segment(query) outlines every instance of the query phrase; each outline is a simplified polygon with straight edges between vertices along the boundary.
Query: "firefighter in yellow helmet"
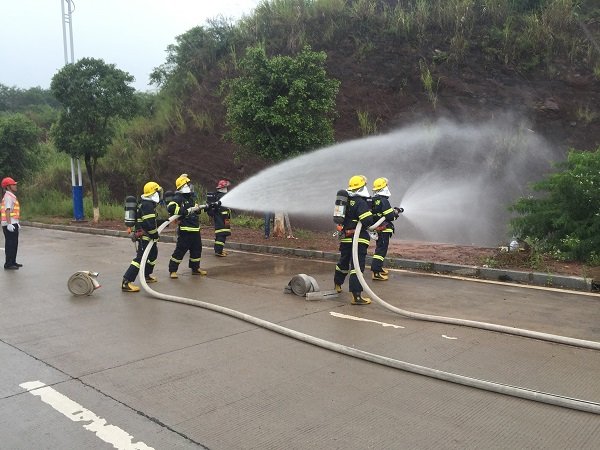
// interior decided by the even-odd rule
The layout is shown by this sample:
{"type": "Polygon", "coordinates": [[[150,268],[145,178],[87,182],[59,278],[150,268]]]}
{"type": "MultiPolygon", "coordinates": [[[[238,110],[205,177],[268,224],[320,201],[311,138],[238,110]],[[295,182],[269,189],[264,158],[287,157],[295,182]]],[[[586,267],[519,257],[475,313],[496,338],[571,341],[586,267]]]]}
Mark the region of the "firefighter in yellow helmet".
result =
{"type": "Polygon", "coordinates": [[[341,232],[340,251],[340,257],[335,269],[334,278],[335,290],[341,293],[346,276],[350,274],[349,289],[352,294],[352,305],[366,305],[372,302],[369,298],[362,296],[362,287],[356,275],[357,268],[353,267],[352,258],[352,243],[357,223],[361,221],[362,229],[358,241],[358,258],[361,272],[364,271],[367,252],[370,237],[367,228],[374,223],[372,212],[368,202],[370,195],[366,186],[367,178],[361,175],[355,175],[349,179],[347,191],[349,197],[341,232]]]}
{"type": "Polygon", "coordinates": [[[131,262],[123,277],[122,288],[123,292],[137,292],[141,289],[133,284],[140,270],[140,263],[144,252],[147,246],[150,242],[154,242],[147,259],[144,275],[147,283],[157,282],[157,280],[152,274],[155,266],[158,254],[158,249],[156,244],[159,238],[157,220],[156,208],[161,199],[162,188],[156,182],[150,181],[144,185],[144,193],[140,196],[140,201],[137,207],[135,231],[137,236],[139,234],[136,256],[131,262]]]}
{"type": "Polygon", "coordinates": [[[179,215],[176,246],[169,261],[169,271],[171,279],[178,279],[177,270],[185,255],[189,250],[189,267],[194,275],[207,275],[207,271],[200,269],[200,265],[202,250],[202,244],[200,230],[200,222],[199,215],[201,211],[200,207],[195,203],[195,197],[193,187],[190,179],[187,174],[183,174],[175,180],[176,190],[171,201],[167,204],[167,210],[170,216],[175,215],[179,215]]]}
{"type": "Polygon", "coordinates": [[[385,216],[385,220],[376,229],[378,237],[377,238],[375,251],[372,260],[371,268],[373,280],[382,281],[388,280],[388,272],[383,266],[384,260],[387,253],[390,238],[394,232],[394,226],[392,222],[398,218],[403,209],[391,206],[389,200],[391,194],[388,187],[388,179],[382,177],[375,180],[373,184],[372,210],[375,222],[385,216]]]}

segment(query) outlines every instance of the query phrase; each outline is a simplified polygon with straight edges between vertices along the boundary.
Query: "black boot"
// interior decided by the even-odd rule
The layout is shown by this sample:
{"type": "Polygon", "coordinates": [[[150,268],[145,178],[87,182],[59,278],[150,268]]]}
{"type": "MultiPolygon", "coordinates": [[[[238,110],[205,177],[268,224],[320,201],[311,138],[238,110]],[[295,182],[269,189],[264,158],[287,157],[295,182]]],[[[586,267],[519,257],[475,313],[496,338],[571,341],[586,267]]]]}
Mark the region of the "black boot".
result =
{"type": "Polygon", "coordinates": [[[371,303],[371,299],[368,298],[361,295],[361,292],[354,292],[352,293],[353,297],[351,304],[356,305],[367,305],[371,303]]]}

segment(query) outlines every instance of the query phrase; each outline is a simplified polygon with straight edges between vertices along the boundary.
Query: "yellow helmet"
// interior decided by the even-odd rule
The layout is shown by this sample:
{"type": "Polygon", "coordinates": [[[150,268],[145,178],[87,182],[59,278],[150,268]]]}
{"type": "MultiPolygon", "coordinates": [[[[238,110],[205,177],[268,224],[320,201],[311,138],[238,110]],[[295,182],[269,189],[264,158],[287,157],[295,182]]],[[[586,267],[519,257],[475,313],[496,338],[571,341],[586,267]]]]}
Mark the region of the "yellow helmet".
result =
{"type": "Polygon", "coordinates": [[[374,191],[378,191],[386,187],[388,183],[388,179],[386,178],[380,177],[382,178],[377,178],[373,183],[373,189],[374,191]]]}
{"type": "Polygon", "coordinates": [[[348,190],[357,190],[365,186],[367,181],[366,177],[362,175],[355,175],[350,178],[348,184],[348,190]]]}
{"type": "Polygon", "coordinates": [[[146,196],[150,196],[157,192],[162,191],[162,188],[155,182],[152,181],[147,183],[144,186],[144,195],[146,196]]]}
{"type": "Polygon", "coordinates": [[[177,178],[175,182],[176,188],[178,190],[186,184],[190,182],[191,181],[187,176],[187,174],[182,174],[181,176],[177,178]]]}

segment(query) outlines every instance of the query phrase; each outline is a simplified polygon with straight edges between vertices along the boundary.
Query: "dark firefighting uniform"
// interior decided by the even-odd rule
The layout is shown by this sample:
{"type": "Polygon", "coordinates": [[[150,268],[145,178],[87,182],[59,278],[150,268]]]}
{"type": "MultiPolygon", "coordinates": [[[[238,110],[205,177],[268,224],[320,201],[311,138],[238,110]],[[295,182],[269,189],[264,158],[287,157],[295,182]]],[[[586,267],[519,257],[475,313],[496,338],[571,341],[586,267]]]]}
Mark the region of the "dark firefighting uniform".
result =
{"type": "MultiPolygon", "coordinates": [[[[227,236],[231,235],[230,221],[231,219],[231,211],[230,209],[219,205],[209,209],[208,214],[213,217],[215,230],[214,252],[217,254],[224,254],[224,248],[227,236]]],[[[217,195],[217,200],[220,200],[226,193],[218,192],[217,195]]]]}
{"type": "MultiPolygon", "coordinates": [[[[141,259],[147,246],[150,241],[157,241],[159,237],[157,226],[157,219],[156,208],[157,204],[154,202],[143,197],[137,208],[135,231],[142,234],[137,241],[137,253],[124,275],[123,278],[129,282],[133,282],[136,278],[139,272],[141,259]]],[[[148,278],[153,272],[156,262],[158,254],[158,250],[156,242],[150,250],[145,267],[145,277],[148,278]]]]}
{"type": "Polygon", "coordinates": [[[187,251],[189,250],[189,268],[196,271],[200,265],[202,246],[199,215],[200,211],[188,213],[188,209],[195,206],[193,195],[176,192],[171,202],[167,205],[167,209],[169,216],[176,215],[180,215],[177,232],[177,240],[175,249],[169,261],[169,273],[177,272],[178,267],[187,251]]]}
{"type": "Polygon", "coordinates": [[[376,195],[372,197],[372,202],[373,222],[376,222],[383,217],[385,218],[381,225],[377,227],[378,238],[376,242],[376,246],[374,254],[372,258],[371,270],[374,272],[381,272],[383,268],[383,264],[388,248],[390,239],[395,230],[392,221],[398,218],[398,214],[394,208],[390,204],[387,196],[376,195]]]}
{"type": "Polygon", "coordinates": [[[350,274],[349,285],[349,291],[353,293],[361,293],[363,289],[356,275],[356,270],[353,266],[352,259],[352,242],[356,225],[360,219],[362,227],[358,242],[358,258],[361,272],[364,271],[367,252],[370,240],[370,238],[367,228],[374,223],[372,212],[369,204],[365,198],[358,196],[349,197],[342,232],[342,236],[339,248],[340,254],[340,258],[336,266],[334,276],[334,284],[342,286],[347,275],[350,274]]]}

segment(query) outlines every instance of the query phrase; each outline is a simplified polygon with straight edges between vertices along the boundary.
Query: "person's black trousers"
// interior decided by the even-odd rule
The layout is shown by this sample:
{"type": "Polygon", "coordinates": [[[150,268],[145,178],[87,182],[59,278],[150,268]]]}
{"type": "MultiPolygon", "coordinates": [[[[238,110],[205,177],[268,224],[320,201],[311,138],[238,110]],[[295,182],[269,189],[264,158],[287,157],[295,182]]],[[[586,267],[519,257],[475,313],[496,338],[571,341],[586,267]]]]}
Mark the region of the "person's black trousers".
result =
{"type": "Polygon", "coordinates": [[[8,268],[17,264],[16,258],[18,249],[19,231],[19,225],[14,223],[15,230],[12,232],[8,231],[7,226],[2,226],[5,239],[5,261],[4,268],[8,268]]]}

